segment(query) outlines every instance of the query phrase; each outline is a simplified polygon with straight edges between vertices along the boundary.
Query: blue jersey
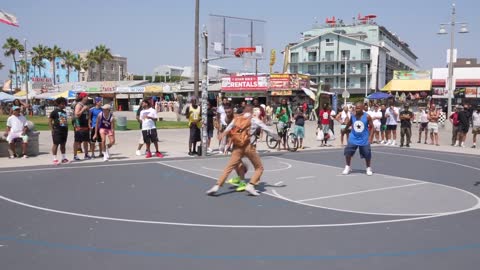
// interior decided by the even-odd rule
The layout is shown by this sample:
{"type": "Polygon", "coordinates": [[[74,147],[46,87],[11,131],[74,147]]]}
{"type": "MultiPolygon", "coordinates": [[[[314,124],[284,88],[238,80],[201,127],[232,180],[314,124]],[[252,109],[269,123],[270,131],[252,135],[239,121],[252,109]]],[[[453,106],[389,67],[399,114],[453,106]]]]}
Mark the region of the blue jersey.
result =
{"type": "Polygon", "coordinates": [[[348,143],[354,145],[362,146],[369,145],[369,137],[368,122],[367,113],[364,112],[362,117],[358,121],[355,114],[351,115],[352,126],[352,130],[350,133],[348,143]]]}
{"type": "Polygon", "coordinates": [[[91,115],[91,128],[95,128],[96,126],[96,121],[98,116],[102,111],[102,109],[100,108],[94,107],[90,109],[91,115]]]}

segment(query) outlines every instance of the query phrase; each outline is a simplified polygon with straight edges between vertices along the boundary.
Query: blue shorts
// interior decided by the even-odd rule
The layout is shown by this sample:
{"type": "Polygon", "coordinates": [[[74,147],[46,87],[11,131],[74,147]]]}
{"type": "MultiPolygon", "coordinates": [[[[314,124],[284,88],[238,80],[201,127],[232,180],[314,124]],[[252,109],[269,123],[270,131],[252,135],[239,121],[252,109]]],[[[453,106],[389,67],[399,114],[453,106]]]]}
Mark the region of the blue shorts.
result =
{"type": "Polygon", "coordinates": [[[372,155],[371,153],[371,149],[370,145],[358,146],[360,145],[354,145],[349,143],[345,148],[344,151],[344,155],[347,156],[353,156],[358,148],[359,148],[360,157],[367,160],[371,160],[372,155]]]}
{"type": "Polygon", "coordinates": [[[297,137],[297,138],[302,139],[305,137],[305,130],[304,126],[295,126],[294,132],[297,137]]]}

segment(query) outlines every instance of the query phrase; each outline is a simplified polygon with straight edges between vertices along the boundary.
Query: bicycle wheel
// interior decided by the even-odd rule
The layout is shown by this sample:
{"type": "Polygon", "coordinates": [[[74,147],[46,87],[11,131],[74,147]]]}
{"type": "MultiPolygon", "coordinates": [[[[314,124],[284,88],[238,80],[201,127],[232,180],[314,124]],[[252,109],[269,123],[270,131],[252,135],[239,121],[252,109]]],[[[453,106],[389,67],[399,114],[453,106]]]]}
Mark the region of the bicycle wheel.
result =
{"type": "Polygon", "coordinates": [[[275,149],[278,145],[279,141],[276,140],[271,136],[267,134],[266,139],[266,143],[268,148],[273,149],[275,149]]]}
{"type": "Polygon", "coordinates": [[[298,140],[297,136],[293,133],[290,133],[287,138],[287,147],[290,152],[294,152],[297,151],[299,143],[298,140]]]}

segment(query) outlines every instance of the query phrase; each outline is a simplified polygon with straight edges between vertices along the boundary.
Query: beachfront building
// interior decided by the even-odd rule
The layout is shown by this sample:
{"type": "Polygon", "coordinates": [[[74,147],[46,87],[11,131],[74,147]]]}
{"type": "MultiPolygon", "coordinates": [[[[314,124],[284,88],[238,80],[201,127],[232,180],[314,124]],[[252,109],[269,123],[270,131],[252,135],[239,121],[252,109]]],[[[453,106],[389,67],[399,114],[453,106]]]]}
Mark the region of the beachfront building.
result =
{"type": "Polygon", "coordinates": [[[346,89],[351,94],[364,94],[381,89],[392,79],[394,70],[418,70],[417,57],[412,51],[407,43],[384,27],[376,24],[374,15],[363,16],[359,16],[356,21],[351,24],[346,24],[341,20],[336,20],[334,17],[326,20],[326,24],[315,24],[312,29],[305,31],[301,42],[290,44],[285,51],[285,71],[294,74],[309,74],[313,83],[320,83],[332,92],[341,93],[346,89]]]}
{"type": "MultiPolygon", "coordinates": [[[[126,64],[128,63],[127,58],[119,55],[113,55],[113,60],[105,60],[100,68],[99,64],[94,62],[90,63],[90,68],[86,71],[82,70],[80,73],[80,82],[89,81],[120,81],[126,79],[128,69],[126,64]]],[[[86,59],[88,52],[80,52],[79,54],[82,58],[86,59]]]]}

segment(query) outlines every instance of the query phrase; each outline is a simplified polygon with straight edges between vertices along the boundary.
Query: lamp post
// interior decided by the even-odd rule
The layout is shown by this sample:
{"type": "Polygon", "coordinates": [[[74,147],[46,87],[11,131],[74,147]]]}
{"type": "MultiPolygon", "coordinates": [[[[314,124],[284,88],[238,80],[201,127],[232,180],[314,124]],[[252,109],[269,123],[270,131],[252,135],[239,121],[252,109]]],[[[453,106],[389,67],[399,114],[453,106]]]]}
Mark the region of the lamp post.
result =
{"type": "Polygon", "coordinates": [[[27,51],[27,39],[24,39],[24,51],[25,67],[25,80],[26,98],[26,102],[28,108],[29,102],[29,89],[28,85],[29,75],[29,68],[27,51]]]}
{"type": "Polygon", "coordinates": [[[348,70],[347,66],[347,62],[348,58],[345,56],[344,58],[345,62],[344,77],[344,93],[343,91],[342,96],[344,100],[344,105],[345,107],[347,103],[347,99],[351,96],[350,95],[347,89],[347,70],[348,70]]]}
{"type": "Polygon", "coordinates": [[[368,64],[365,64],[366,75],[365,76],[366,81],[365,90],[365,99],[368,95],[368,77],[369,69],[368,64]]]}
{"type": "Polygon", "coordinates": [[[448,74],[448,78],[447,80],[448,86],[446,85],[448,93],[447,101],[448,99],[447,117],[451,116],[452,104],[452,98],[454,89],[453,81],[454,69],[453,65],[454,57],[454,44],[455,30],[456,24],[461,24],[461,27],[459,33],[463,34],[464,33],[468,33],[468,30],[466,26],[468,24],[464,22],[456,22],[456,5],[452,3],[451,22],[447,23],[439,24],[442,26],[437,34],[442,35],[448,34],[446,28],[447,24],[451,26],[450,35],[450,49],[449,53],[448,74]]]}
{"type": "Polygon", "coordinates": [[[202,34],[205,44],[205,49],[203,63],[203,76],[201,86],[201,108],[202,116],[201,114],[202,120],[202,139],[201,141],[202,157],[207,157],[207,139],[208,141],[207,132],[207,120],[208,98],[208,65],[209,61],[208,56],[208,33],[206,28],[204,27],[202,34]]]}

